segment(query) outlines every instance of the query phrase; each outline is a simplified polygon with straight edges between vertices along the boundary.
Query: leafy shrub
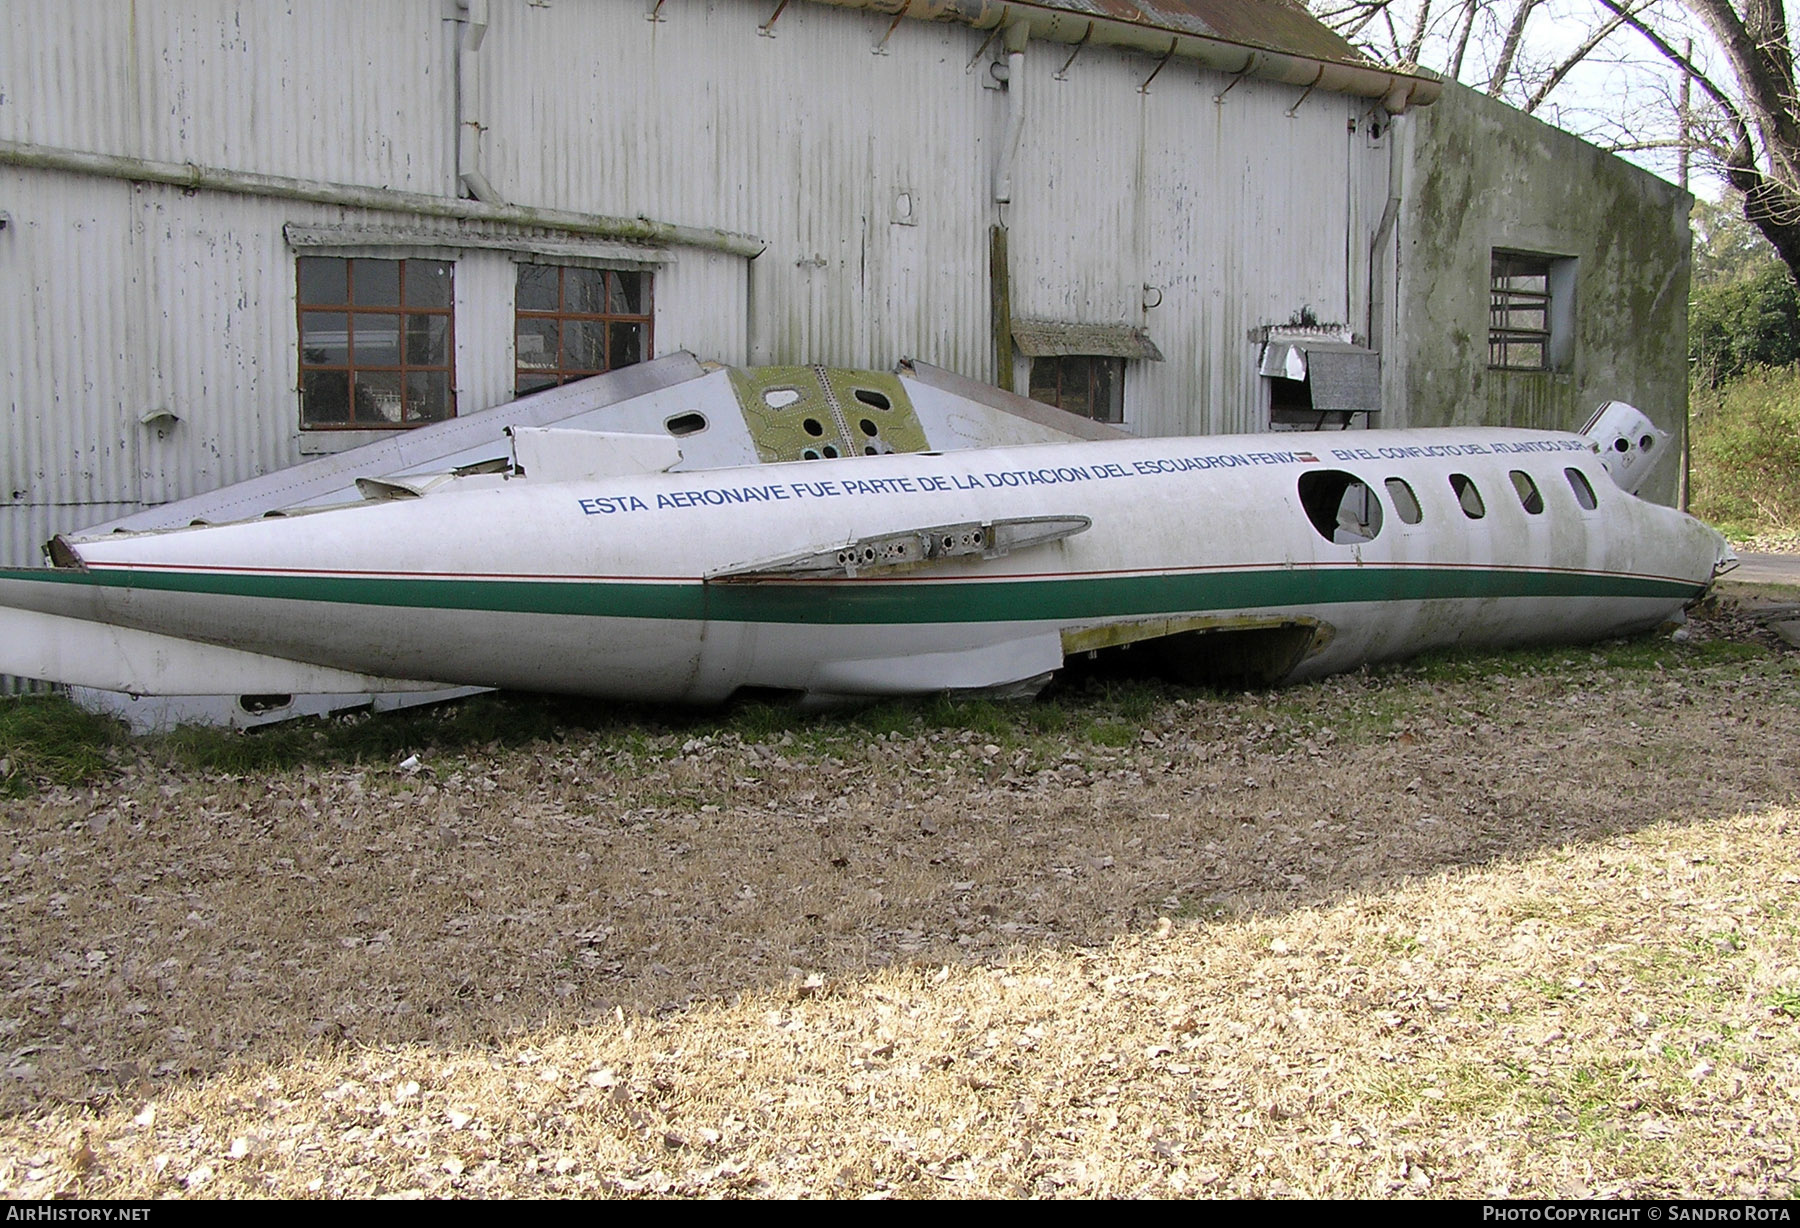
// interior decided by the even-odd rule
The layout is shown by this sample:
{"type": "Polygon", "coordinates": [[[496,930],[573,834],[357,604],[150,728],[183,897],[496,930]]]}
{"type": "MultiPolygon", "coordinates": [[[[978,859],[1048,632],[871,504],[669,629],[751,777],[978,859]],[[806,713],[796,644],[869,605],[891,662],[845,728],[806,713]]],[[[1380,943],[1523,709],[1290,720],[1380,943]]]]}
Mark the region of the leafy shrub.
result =
{"type": "Polygon", "coordinates": [[[1696,384],[1715,389],[1759,367],[1790,365],[1800,360],[1800,295],[1786,266],[1773,260],[1741,280],[1697,289],[1689,304],[1689,357],[1696,384]]]}

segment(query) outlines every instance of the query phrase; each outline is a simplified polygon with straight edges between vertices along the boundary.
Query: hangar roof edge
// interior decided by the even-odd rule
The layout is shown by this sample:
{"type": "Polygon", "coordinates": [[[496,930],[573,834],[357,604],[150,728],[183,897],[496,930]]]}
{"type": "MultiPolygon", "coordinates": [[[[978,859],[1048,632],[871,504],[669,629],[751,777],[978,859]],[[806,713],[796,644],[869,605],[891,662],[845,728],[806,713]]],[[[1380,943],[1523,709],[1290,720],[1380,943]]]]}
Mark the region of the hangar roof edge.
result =
{"type": "Polygon", "coordinates": [[[1161,56],[1181,54],[1227,74],[1246,75],[1381,100],[1391,113],[1436,101],[1443,82],[1433,74],[1414,68],[1388,68],[1369,59],[1306,10],[1299,0],[814,0],[822,4],[920,20],[957,22],[987,31],[1003,27],[1026,31],[1030,38],[1066,43],[1096,42],[1161,56]]]}

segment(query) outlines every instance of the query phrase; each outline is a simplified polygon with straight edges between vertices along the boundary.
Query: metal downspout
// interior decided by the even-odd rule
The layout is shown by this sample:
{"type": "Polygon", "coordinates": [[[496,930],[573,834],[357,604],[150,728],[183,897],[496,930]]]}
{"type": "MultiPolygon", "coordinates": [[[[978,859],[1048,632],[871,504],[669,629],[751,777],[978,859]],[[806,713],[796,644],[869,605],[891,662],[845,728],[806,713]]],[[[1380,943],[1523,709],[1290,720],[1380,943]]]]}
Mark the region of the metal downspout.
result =
{"type": "MultiPolygon", "coordinates": [[[[1399,276],[1400,253],[1397,237],[1397,220],[1403,202],[1405,143],[1410,126],[1403,114],[1395,113],[1389,115],[1388,195],[1381,218],[1370,244],[1368,266],[1368,334],[1371,348],[1380,353],[1384,371],[1390,362],[1398,362],[1400,355],[1395,351],[1398,330],[1389,328],[1387,284],[1382,277],[1381,255],[1391,236],[1395,236],[1393,277],[1396,283],[1399,276]],[[1376,332],[1378,321],[1382,326],[1380,334],[1376,332]]],[[[1388,408],[1384,394],[1382,409],[1388,408]]],[[[1387,382],[1385,377],[1382,382],[1384,390],[1387,382]]]]}
{"type": "Polygon", "coordinates": [[[460,32],[458,40],[454,92],[457,124],[456,165],[458,184],[469,196],[489,204],[504,205],[505,201],[487,180],[480,166],[481,129],[472,100],[477,79],[477,53],[488,29],[489,0],[458,0],[460,32]]]}
{"type": "MultiPolygon", "coordinates": [[[[1024,72],[1024,50],[1030,35],[1028,23],[1016,22],[1005,27],[1007,115],[995,171],[993,193],[997,206],[1005,206],[1012,201],[1012,174],[1024,122],[1025,103],[1024,72]]],[[[1008,232],[1002,207],[990,231],[990,312],[995,362],[995,385],[1011,393],[1015,386],[1008,232]]]]}
{"type": "Polygon", "coordinates": [[[1029,26],[1022,21],[1007,26],[1004,37],[1007,56],[1007,119],[995,175],[994,200],[1003,205],[1012,201],[1012,171],[1024,123],[1024,51],[1029,35],[1029,26]]]}

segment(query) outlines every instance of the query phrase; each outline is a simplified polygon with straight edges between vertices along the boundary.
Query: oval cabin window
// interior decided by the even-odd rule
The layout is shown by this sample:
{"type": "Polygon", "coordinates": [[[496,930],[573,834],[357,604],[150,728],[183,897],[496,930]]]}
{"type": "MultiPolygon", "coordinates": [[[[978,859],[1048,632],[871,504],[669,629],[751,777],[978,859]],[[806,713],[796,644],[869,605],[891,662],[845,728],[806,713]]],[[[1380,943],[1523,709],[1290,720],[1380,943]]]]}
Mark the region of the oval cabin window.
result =
{"type": "Polygon", "coordinates": [[[1543,499],[1534,480],[1523,471],[1515,470],[1510,472],[1510,479],[1523,508],[1529,515],[1540,515],[1544,509],[1543,499]]]}
{"type": "Polygon", "coordinates": [[[1449,482],[1465,515],[1470,519],[1479,519],[1485,517],[1485,504],[1473,480],[1465,474],[1450,474],[1449,482]]]}
{"type": "Polygon", "coordinates": [[[1565,474],[1577,501],[1584,510],[1595,510],[1597,506],[1597,499],[1594,491],[1587,478],[1580,470],[1573,468],[1565,468],[1565,474]]]}
{"type": "Polygon", "coordinates": [[[1397,477],[1386,479],[1385,484],[1396,513],[1405,524],[1416,525],[1422,522],[1422,512],[1415,493],[1407,482],[1397,477]]]}

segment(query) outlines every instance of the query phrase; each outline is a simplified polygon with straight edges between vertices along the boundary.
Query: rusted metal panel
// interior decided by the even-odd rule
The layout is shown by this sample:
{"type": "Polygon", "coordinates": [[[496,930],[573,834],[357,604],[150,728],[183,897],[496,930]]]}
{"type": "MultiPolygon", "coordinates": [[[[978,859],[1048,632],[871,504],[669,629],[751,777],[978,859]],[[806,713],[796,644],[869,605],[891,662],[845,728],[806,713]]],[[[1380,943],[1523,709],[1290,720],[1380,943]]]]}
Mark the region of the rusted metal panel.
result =
{"type": "MultiPolygon", "coordinates": [[[[1293,0],[1145,0],[1046,0],[1024,4],[1008,0],[1004,7],[1116,20],[1158,30],[1204,37],[1300,56],[1343,63],[1367,63],[1348,42],[1293,0]]],[[[964,20],[977,25],[996,24],[1005,18],[987,11],[1003,5],[974,0],[928,0],[905,6],[909,15],[945,20],[964,20]]]]}
{"type": "Polygon", "coordinates": [[[1261,47],[1322,60],[1357,63],[1365,60],[1348,42],[1292,0],[1167,0],[1139,5],[1126,0],[1059,0],[1050,6],[1077,12],[1094,12],[1174,31],[1201,34],[1244,45],[1261,47]]]}
{"type": "MultiPolygon", "coordinates": [[[[977,29],[1029,30],[1031,40],[1126,48],[1165,57],[1181,56],[1212,69],[1380,100],[1393,112],[1436,101],[1443,82],[1430,74],[1389,70],[1362,57],[1343,39],[1290,0],[1207,0],[1197,3],[1134,4],[1126,0],[1064,0],[1041,3],[1019,3],[1015,0],[912,0],[899,6],[901,14],[915,19],[965,23],[977,29]]],[[[894,12],[893,0],[815,0],[822,4],[881,13],[894,12]]]]}
{"type": "Polygon", "coordinates": [[[1164,356],[1146,331],[1133,325],[1112,323],[1065,323],[1054,321],[1015,319],[1012,330],[1018,353],[1031,357],[1062,355],[1111,356],[1137,360],[1162,361],[1164,356]]]}
{"type": "Polygon", "coordinates": [[[1346,40],[1312,16],[1304,6],[1292,0],[1154,0],[1144,3],[1120,0],[962,0],[820,0],[849,7],[865,7],[921,20],[962,21],[983,29],[1035,14],[1067,14],[1074,17],[1106,18],[1157,29],[1232,42],[1300,56],[1350,63],[1367,62],[1346,40]]]}

